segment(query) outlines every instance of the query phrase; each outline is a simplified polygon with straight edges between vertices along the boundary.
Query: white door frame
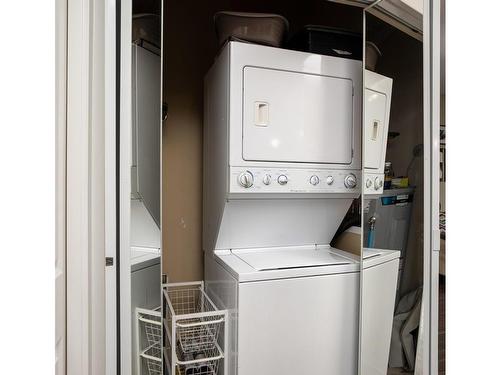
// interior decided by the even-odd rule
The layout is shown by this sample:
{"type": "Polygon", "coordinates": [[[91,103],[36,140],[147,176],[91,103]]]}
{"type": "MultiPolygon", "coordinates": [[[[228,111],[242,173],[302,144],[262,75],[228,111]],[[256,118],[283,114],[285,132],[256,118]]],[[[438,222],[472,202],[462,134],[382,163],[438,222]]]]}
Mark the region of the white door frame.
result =
{"type": "Polygon", "coordinates": [[[104,26],[104,2],[99,0],[63,0],[58,6],[67,5],[67,46],[66,119],[66,276],[66,370],[68,374],[105,374],[105,335],[105,179],[104,147],[105,139],[104,95],[104,53],[105,49],[104,26]]]}
{"type": "Polygon", "coordinates": [[[116,119],[116,95],[117,91],[116,80],[116,40],[117,0],[105,0],[104,17],[105,21],[104,32],[105,44],[104,59],[104,105],[105,127],[104,141],[105,145],[104,160],[105,173],[104,177],[105,187],[105,255],[106,259],[105,276],[105,294],[106,308],[105,319],[106,341],[105,345],[106,353],[106,375],[118,375],[118,365],[119,361],[118,354],[118,334],[119,322],[116,317],[119,310],[118,302],[117,287],[118,282],[117,277],[117,233],[116,229],[117,215],[117,195],[116,191],[117,185],[116,165],[117,161],[116,154],[117,150],[116,143],[117,124],[116,119]]]}
{"type": "Polygon", "coordinates": [[[67,0],[56,0],[56,240],[55,263],[55,292],[56,296],[55,317],[55,375],[66,375],[66,369],[66,91],[67,79],[66,75],[67,69],[67,0]]]}
{"type": "Polygon", "coordinates": [[[119,264],[119,285],[120,353],[120,375],[132,375],[132,327],[130,243],[131,176],[132,154],[131,144],[132,130],[132,6],[132,0],[116,0],[117,5],[117,19],[121,20],[116,30],[118,34],[116,40],[120,42],[117,46],[120,61],[116,65],[119,70],[119,80],[118,85],[119,95],[117,105],[119,109],[118,130],[119,148],[118,153],[119,157],[118,180],[118,211],[119,221],[118,225],[119,237],[119,264]]]}
{"type": "Polygon", "coordinates": [[[130,154],[120,150],[130,150],[131,126],[131,29],[132,0],[60,0],[58,12],[67,17],[67,77],[65,94],[67,122],[60,132],[65,141],[60,143],[59,152],[63,152],[66,169],[65,229],[66,237],[66,338],[67,374],[131,375],[131,324],[130,297],[130,248],[129,244],[130,190],[130,154]]]}

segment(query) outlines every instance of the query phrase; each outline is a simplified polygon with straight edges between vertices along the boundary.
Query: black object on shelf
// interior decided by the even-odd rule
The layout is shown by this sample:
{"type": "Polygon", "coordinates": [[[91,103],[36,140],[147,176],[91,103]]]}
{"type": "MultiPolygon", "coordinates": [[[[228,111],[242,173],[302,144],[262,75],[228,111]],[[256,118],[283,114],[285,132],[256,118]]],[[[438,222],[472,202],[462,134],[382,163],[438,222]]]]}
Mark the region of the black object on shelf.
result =
{"type": "Polygon", "coordinates": [[[400,134],[399,132],[395,132],[389,131],[388,134],[389,139],[393,139],[398,137],[400,134]]]}
{"type": "Polygon", "coordinates": [[[363,52],[363,45],[362,34],[343,29],[316,25],[306,25],[304,29],[295,34],[287,43],[287,48],[307,52],[358,60],[362,60],[363,52]]]}

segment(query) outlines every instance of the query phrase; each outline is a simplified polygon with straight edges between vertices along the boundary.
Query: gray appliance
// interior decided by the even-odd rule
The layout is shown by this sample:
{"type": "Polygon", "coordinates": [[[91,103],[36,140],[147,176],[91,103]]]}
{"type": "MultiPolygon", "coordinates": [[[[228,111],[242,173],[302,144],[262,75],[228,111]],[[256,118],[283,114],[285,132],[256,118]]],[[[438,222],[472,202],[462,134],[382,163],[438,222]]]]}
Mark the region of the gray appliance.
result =
{"type": "Polygon", "coordinates": [[[365,199],[371,200],[364,212],[364,221],[365,225],[364,236],[364,243],[367,244],[368,240],[368,221],[373,215],[376,219],[372,238],[374,248],[383,249],[400,250],[401,252],[398,280],[398,289],[405,262],[407,243],[411,217],[412,205],[414,194],[414,187],[408,187],[408,188],[390,189],[385,190],[381,195],[366,196],[365,199]]]}

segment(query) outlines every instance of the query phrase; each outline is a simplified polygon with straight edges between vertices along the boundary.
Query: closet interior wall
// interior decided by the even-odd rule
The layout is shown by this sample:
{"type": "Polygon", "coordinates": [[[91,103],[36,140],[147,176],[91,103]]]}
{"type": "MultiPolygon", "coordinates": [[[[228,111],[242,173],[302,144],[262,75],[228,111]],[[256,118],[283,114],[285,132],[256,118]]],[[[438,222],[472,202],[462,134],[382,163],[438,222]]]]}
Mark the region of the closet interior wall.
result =
{"type": "MultiPolygon", "coordinates": [[[[398,132],[400,136],[388,142],[386,160],[391,162],[396,176],[405,176],[409,165],[412,159],[414,147],[423,143],[423,49],[422,42],[386,24],[372,16],[368,16],[367,23],[367,38],[378,45],[383,55],[378,60],[376,71],[393,79],[393,86],[389,132],[398,132]]],[[[409,173],[410,185],[415,186],[415,191],[408,237],[404,274],[402,276],[400,294],[401,296],[423,284],[423,157],[417,157],[413,163],[409,173]]]]}
{"type": "Polygon", "coordinates": [[[332,3],[325,0],[315,0],[302,2],[282,0],[248,0],[240,1],[218,0],[199,2],[164,0],[164,99],[168,104],[168,117],[163,126],[163,181],[162,202],[163,272],[167,274],[171,282],[203,280],[202,223],[202,188],[203,80],[219,49],[216,39],[213,22],[213,15],[218,11],[226,10],[232,11],[278,13],[289,19],[291,34],[307,24],[328,25],[362,32],[362,17],[361,8],[346,6],[332,3]]]}
{"type": "Polygon", "coordinates": [[[158,15],[161,13],[161,0],[134,0],[132,3],[132,10],[133,14],[148,13],[150,13],[158,15]]]}

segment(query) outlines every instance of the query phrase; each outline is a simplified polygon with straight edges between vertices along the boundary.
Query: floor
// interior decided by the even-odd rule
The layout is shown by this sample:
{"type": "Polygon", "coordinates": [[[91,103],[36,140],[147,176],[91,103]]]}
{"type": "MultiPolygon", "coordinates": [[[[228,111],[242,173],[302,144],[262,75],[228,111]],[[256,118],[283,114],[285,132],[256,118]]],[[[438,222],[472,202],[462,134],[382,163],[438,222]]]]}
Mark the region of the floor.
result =
{"type": "MultiPolygon", "coordinates": [[[[445,277],[440,275],[439,286],[439,317],[438,340],[438,356],[439,360],[438,367],[438,375],[445,375],[445,287],[446,289],[445,281],[445,277]]],[[[409,374],[412,372],[407,372],[400,368],[389,368],[387,374],[388,375],[409,374]]]]}

